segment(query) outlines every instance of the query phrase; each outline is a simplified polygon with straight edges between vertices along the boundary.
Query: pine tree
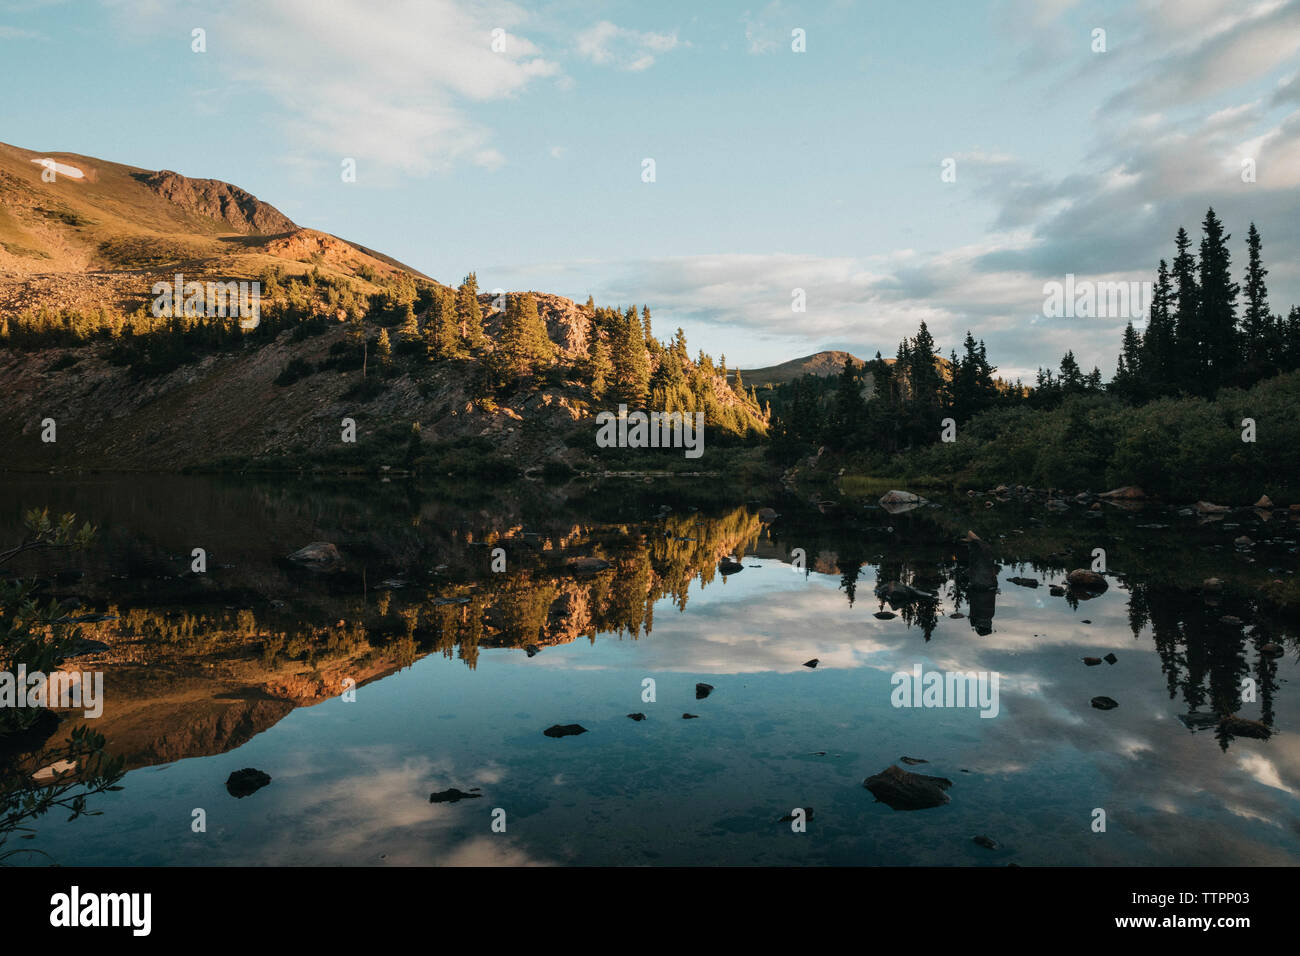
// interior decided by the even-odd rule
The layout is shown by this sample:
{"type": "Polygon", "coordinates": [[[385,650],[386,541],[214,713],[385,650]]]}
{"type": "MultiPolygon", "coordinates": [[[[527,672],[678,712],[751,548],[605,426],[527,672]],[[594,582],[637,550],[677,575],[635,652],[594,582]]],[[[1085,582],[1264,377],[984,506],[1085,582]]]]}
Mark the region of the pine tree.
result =
{"type": "Polygon", "coordinates": [[[1240,287],[1231,279],[1230,256],[1227,244],[1231,236],[1224,233],[1222,223],[1210,207],[1203,222],[1204,235],[1200,247],[1200,326],[1202,338],[1200,367],[1205,374],[1201,391],[1210,396],[1219,388],[1231,384],[1239,373],[1240,359],[1240,344],[1237,330],[1236,299],[1240,287]]]}
{"type": "Polygon", "coordinates": [[[634,310],[630,308],[617,324],[611,350],[611,357],[614,369],[614,380],[620,396],[631,408],[642,408],[650,395],[650,364],[644,341],[644,330],[634,310]]]}
{"type": "Polygon", "coordinates": [[[1116,375],[1109,386],[1121,399],[1131,404],[1138,404],[1145,400],[1145,390],[1142,375],[1142,342],[1130,321],[1126,326],[1123,338],[1122,350],[1118,358],[1116,375]]]}
{"type": "Polygon", "coordinates": [[[590,387],[593,400],[598,402],[603,399],[608,389],[613,372],[613,367],[610,357],[610,350],[604,341],[596,337],[589,358],[590,379],[591,383],[590,387]]]}
{"type": "MultiPolygon", "coordinates": [[[[1173,294],[1170,281],[1170,276],[1165,260],[1160,259],[1157,281],[1154,289],[1147,326],[1142,337],[1140,358],[1137,364],[1144,383],[1139,393],[1145,397],[1177,393],[1178,372],[1175,319],[1171,311],[1173,294]]],[[[1127,372],[1134,375],[1134,363],[1126,357],[1127,372]]]]}
{"type": "Polygon", "coordinates": [[[1274,363],[1276,347],[1274,331],[1275,326],[1269,310],[1268,296],[1265,280],[1269,270],[1263,267],[1261,260],[1261,239],[1253,221],[1248,230],[1248,262],[1244,290],[1247,302],[1241,329],[1245,370],[1248,381],[1252,382],[1263,376],[1274,363]]]}
{"type": "Polygon", "coordinates": [[[1177,254],[1173,261],[1171,274],[1175,289],[1174,343],[1175,349],[1172,360],[1171,391],[1194,391],[1205,370],[1202,366],[1203,344],[1204,337],[1200,326],[1199,291],[1197,284],[1195,258],[1189,251],[1191,241],[1185,229],[1180,226],[1176,238],[1177,254]]]}
{"type": "Polygon", "coordinates": [[[943,380],[936,363],[935,342],[923,320],[908,349],[907,375],[911,401],[909,411],[910,437],[913,443],[929,444],[938,434],[943,380]]]}
{"type": "Polygon", "coordinates": [[[538,313],[536,301],[531,293],[509,295],[499,344],[506,373],[513,376],[525,375],[534,371],[537,367],[550,364],[554,357],[554,347],[548,336],[545,324],[538,313]]]}
{"type": "Polygon", "coordinates": [[[851,357],[846,357],[844,366],[838,379],[830,418],[827,429],[827,440],[834,448],[845,449],[852,447],[861,439],[866,417],[866,405],[861,392],[860,375],[851,357]]]}
{"type": "Polygon", "coordinates": [[[381,328],[377,339],[376,348],[377,358],[381,365],[385,366],[390,363],[392,352],[390,340],[387,329],[381,328]]]}
{"type": "Polygon", "coordinates": [[[471,271],[464,279],[457,291],[456,300],[459,337],[473,350],[481,349],[487,344],[483,326],[481,306],[478,301],[478,290],[476,274],[471,271]]]}

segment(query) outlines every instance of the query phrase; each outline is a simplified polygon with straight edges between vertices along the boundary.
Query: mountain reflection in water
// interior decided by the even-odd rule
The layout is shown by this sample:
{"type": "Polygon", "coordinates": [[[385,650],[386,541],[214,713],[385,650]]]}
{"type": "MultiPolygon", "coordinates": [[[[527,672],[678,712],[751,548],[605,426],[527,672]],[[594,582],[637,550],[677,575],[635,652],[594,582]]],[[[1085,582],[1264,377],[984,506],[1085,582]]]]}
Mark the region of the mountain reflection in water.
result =
{"type": "MultiPolygon", "coordinates": [[[[1045,515],[1009,506],[990,513],[959,499],[897,515],[849,501],[825,514],[796,500],[693,503],[679,492],[631,481],[565,493],[537,484],[469,498],[405,485],[135,477],[7,481],[0,541],[15,539],[24,508],[73,511],[101,527],[95,546],[74,558],[43,554],[12,570],[46,579],[46,594],[108,619],[82,624],[83,653],[64,666],[105,671],[105,714],[92,723],[130,768],[121,791],[94,798],[102,817],[39,821],[33,846],[66,864],[823,864],[1094,865],[1285,864],[1300,861],[1293,677],[1295,627],[1235,580],[1230,530],[1124,511],[1045,515]],[[890,676],[914,669],[1000,674],[999,716],[982,720],[976,708],[893,708],[890,676]],[[905,755],[928,761],[914,769],[953,780],[948,805],[914,812],[891,811],[861,784],[905,755]],[[1095,547],[1109,555],[1110,588],[1096,597],[1049,592],[1072,568],[1089,566],[1095,547]],[[998,592],[971,590],[967,529],[990,542],[1000,567],[998,592]],[[300,567],[284,557],[313,540],[336,544],[343,564],[326,572],[300,567]],[[229,774],[248,766],[270,774],[272,783],[237,801],[224,788],[229,774]],[[1232,713],[1270,728],[1267,740],[1232,735],[1218,727],[1232,713]],[[817,808],[804,834],[779,820],[805,806],[817,808]],[[430,803],[430,794],[455,788],[483,798],[430,803]],[[543,729],[576,723],[588,732],[551,740],[543,729]],[[207,549],[208,573],[189,573],[192,548],[207,549]],[[207,832],[191,831],[193,809],[206,810],[207,832]],[[1206,594],[1200,582],[1217,574],[1228,585],[1206,594]],[[1089,705],[1103,694],[1120,704],[1108,712],[1089,705]],[[771,503],[781,515],[765,525],[758,508],[771,503]],[[717,565],[729,557],[743,568],[724,577],[717,565]],[[1096,809],[1105,810],[1107,831],[1093,832],[1096,809]],[[504,810],[505,833],[492,830],[493,811],[504,810]],[[971,842],[977,833],[996,839],[994,851],[971,842]],[[491,571],[499,547],[507,570],[491,571]],[[716,688],[697,700],[697,681],[716,688]]],[[[1296,525],[1283,514],[1255,518],[1254,540],[1293,549],[1296,525]]],[[[59,738],[81,719],[65,715],[59,738]]]]}

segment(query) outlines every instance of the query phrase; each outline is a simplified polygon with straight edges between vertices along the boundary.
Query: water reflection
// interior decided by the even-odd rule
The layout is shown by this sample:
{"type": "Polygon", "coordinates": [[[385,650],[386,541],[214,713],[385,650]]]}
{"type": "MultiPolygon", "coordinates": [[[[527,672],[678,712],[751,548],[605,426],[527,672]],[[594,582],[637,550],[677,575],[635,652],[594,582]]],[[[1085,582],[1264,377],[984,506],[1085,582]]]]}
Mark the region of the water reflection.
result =
{"type": "Polygon", "coordinates": [[[47,593],[107,619],[85,624],[77,668],[105,670],[109,699],[96,728],[133,771],[96,820],[42,828],[38,842],[63,862],[646,863],[1293,863],[1300,855],[1294,824],[1300,764],[1285,684],[1297,656],[1294,624],[1240,587],[1207,594],[1198,585],[1224,563],[1207,528],[1136,529],[1140,513],[1081,518],[965,512],[960,502],[898,514],[845,506],[838,515],[782,500],[780,521],[764,525],[755,504],[695,504],[657,489],[595,490],[568,498],[541,487],[491,501],[460,501],[402,486],[236,484],[199,478],[11,487],[14,506],[74,510],[102,525],[102,544],[71,569],[46,555],[22,570],[45,579],[47,593]],[[914,665],[1003,675],[1001,717],[991,721],[963,711],[898,711],[889,706],[889,675],[914,665]],[[907,752],[956,782],[950,807],[892,817],[860,784],[907,752]],[[1101,596],[1050,591],[1097,546],[1124,563],[1101,596]],[[238,805],[219,788],[229,772],[248,765],[269,771],[274,783],[238,805]],[[307,541],[337,543],[343,567],[321,574],[283,559],[307,541]],[[992,545],[1000,587],[981,588],[964,533],[972,526],[992,545]],[[774,821],[806,801],[818,810],[803,843],[774,821]],[[189,813],[200,799],[219,809],[220,831],[190,834],[189,813]],[[1243,739],[1219,727],[1233,713],[1283,734],[1243,739]],[[430,791],[481,787],[486,800],[429,806],[430,791]],[[590,733],[552,742],[543,727],[579,721],[590,733]],[[969,850],[970,835],[994,830],[1002,851],[969,850]],[[1088,828],[1094,808],[1107,808],[1114,826],[1103,836],[1088,828]],[[489,830],[488,813],[499,806],[512,821],[503,835],[489,830]],[[208,573],[188,572],[194,546],[208,548],[208,573]],[[709,675],[718,692],[696,703],[693,679],[709,675]],[[1088,706],[1101,693],[1121,702],[1106,714],[1088,706]],[[660,686],[655,702],[641,698],[647,675],[660,686]],[[724,577],[717,565],[730,556],[744,569],[724,577]],[[505,572],[492,571],[495,549],[505,551],[505,572]],[[805,569],[791,565],[794,548],[809,556],[805,569]],[[1083,664],[1111,653],[1116,664],[1083,664]]]}

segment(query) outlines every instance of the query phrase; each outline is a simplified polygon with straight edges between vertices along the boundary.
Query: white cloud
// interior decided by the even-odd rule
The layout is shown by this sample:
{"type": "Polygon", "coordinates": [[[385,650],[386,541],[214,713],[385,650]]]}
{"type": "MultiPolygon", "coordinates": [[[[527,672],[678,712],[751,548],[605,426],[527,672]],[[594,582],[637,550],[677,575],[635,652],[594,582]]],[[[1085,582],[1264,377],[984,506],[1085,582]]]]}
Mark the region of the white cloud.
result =
{"type": "Polygon", "coordinates": [[[637,72],[649,68],[659,56],[676,48],[680,42],[675,32],[671,33],[642,32],[620,27],[608,21],[602,21],[578,34],[576,38],[576,53],[597,66],[611,66],[628,71],[637,72]]]}

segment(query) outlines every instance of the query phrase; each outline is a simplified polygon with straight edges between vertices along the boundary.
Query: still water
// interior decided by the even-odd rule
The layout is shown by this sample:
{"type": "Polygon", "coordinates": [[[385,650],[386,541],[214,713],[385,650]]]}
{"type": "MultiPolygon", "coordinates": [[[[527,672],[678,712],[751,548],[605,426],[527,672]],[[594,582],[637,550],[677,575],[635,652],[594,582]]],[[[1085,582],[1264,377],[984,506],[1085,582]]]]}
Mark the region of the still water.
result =
{"type": "Polygon", "coordinates": [[[0,543],[18,538],[24,508],[74,511],[100,528],[94,544],[81,555],[43,555],[5,572],[46,577],[50,596],[115,619],[82,625],[87,651],[64,666],[105,672],[105,714],[91,723],[130,767],[119,792],[92,797],[96,817],[43,816],[17,865],[429,864],[598,865],[1289,865],[1300,861],[1300,759],[1295,630],[1283,615],[1258,604],[1250,582],[1292,573],[1297,526],[1287,514],[1240,513],[1209,524],[1157,508],[1045,514],[1028,505],[956,498],[895,516],[861,501],[817,508],[793,498],[719,500],[637,481],[580,488],[420,489],[393,482],[111,477],[6,480],[0,487],[0,543]],[[893,707],[891,675],[921,669],[998,675],[997,716],[969,707],[893,707]],[[896,811],[863,787],[864,779],[892,765],[952,780],[947,805],[896,811]],[[970,617],[967,529],[989,541],[999,562],[999,591],[970,617]],[[1049,593],[1071,568],[1089,567],[1096,547],[1107,552],[1109,589],[1088,599],[1049,593]],[[327,569],[297,567],[284,556],[315,540],[337,545],[341,562],[327,569]],[[1216,720],[1231,713],[1269,725],[1268,740],[1223,735],[1216,720]],[[229,775],[246,767],[269,774],[271,783],[239,799],[226,789],[229,775]],[[797,807],[814,809],[805,833],[780,820],[797,807]],[[916,589],[910,599],[883,600],[876,591],[896,582],[916,589]],[[1248,558],[1230,546],[1245,528],[1257,545],[1248,558]],[[477,797],[431,804],[430,795],[454,788],[477,797]],[[552,739],[543,730],[578,723],[588,732],[552,739]],[[206,549],[207,572],[189,574],[194,547],[206,549]],[[574,568],[575,558],[600,558],[606,569],[574,568]],[[1212,575],[1227,583],[1211,597],[1200,584],[1212,575]],[[724,576],[717,563],[732,556],[744,569],[724,576]],[[1120,705],[1104,712],[1089,703],[1101,694],[1120,705]],[[204,810],[206,832],[193,832],[196,809],[204,810]]]}

